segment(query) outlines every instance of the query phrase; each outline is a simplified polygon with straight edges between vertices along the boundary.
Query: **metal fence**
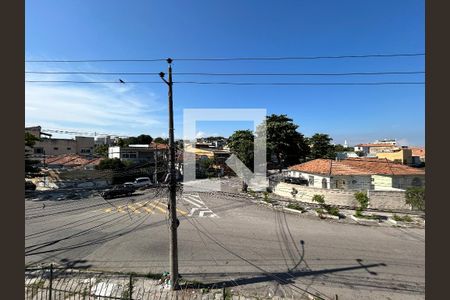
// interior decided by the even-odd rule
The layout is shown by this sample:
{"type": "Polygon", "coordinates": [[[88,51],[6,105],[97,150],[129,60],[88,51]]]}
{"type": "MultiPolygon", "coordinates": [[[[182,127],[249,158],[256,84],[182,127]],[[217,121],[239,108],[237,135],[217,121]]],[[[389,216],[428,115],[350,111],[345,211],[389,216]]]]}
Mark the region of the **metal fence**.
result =
{"type": "Polygon", "coordinates": [[[224,288],[214,287],[203,288],[200,284],[185,283],[180,285],[179,291],[171,291],[165,285],[163,280],[151,279],[147,277],[134,275],[96,272],[55,267],[52,265],[41,268],[31,268],[25,269],[25,299],[36,300],[58,300],[62,299],[69,300],[86,300],[97,299],[101,300],[112,299],[134,300],[155,299],[161,300],[170,299],[231,299],[231,293],[224,288]]]}

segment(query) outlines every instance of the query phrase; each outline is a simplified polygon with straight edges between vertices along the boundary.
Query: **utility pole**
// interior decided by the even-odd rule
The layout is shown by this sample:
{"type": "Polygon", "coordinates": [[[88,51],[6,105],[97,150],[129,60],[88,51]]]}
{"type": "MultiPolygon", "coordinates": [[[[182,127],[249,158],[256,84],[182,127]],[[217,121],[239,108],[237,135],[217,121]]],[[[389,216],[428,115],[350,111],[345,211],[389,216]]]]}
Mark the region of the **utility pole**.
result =
{"type": "Polygon", "coordinates": [[[169,167],[169,203],[170,235],[170,274],[171,290],[177,289],[178,285],[178,258],[177,235],[177,228],[176,201],[176,184],[175,161],[174,125],[173,116],[173,99],[172,88],[173,84],[172,77],[172,66],[171,68],[172,59],[168,57],[167,61],[169,65],[168,72],[168,80],[164,80],[164,72],[159,73],[161,78],[168,86],[168,95],[169,117],[169,158],[170,162],[169,167]]]}

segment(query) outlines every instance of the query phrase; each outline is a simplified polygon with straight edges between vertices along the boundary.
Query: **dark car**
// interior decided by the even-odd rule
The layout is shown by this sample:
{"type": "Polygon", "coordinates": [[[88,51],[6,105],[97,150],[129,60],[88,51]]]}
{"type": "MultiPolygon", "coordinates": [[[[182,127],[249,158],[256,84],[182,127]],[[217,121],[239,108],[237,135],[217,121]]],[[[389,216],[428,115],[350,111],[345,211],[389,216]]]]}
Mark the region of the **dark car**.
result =
{"type": "Polygon", "coordinates": [[[130,186],[124,185],[118,185],[101,193],[101,196],[106,199],[123,196],[130,196],[135,192],[135,188],[130,186]]]}

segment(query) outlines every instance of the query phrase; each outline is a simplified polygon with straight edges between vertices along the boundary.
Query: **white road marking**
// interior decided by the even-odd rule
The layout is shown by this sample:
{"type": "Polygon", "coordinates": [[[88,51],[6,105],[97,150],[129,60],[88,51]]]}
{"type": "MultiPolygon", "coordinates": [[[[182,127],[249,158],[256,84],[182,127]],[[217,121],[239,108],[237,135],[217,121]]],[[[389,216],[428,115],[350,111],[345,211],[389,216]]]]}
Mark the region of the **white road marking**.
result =
{"type": "Polygon", "coordinates": [[[195,206],[199,207],[199,208],[203,206],[201,205],[200,205],[197,203],[185,198],[182,199],[194,205],[195,206]]]}

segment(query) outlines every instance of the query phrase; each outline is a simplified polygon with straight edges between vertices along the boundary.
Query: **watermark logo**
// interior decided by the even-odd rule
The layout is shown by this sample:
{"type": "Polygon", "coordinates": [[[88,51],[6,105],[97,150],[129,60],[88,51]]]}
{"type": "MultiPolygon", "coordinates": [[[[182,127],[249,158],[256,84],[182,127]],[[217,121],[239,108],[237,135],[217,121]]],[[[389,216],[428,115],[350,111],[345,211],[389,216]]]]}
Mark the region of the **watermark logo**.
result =
{"type": "Polygon", "coordinates": [[[184,109],[183,118],[183,138],[184,142],[183,167],[183,182],[185,191],[221,191],[221,186],[220,182],[216,180],[206,179],[198,180],[196,177],[196,158],[201,151],[195,147],[197,134],[196,125],[198,121],[249,121],[253,122],[254,142],[254,164],[253,173],[236,155],[232,154],[224,163],[233,170],[235,174],[245,182],[251,190],[260,191],[265,190],[268,185],[268,181],[266,175],[267,166],[266,157],[266,126],[265,121],[267,113],[266,109],[184,109]]]}

